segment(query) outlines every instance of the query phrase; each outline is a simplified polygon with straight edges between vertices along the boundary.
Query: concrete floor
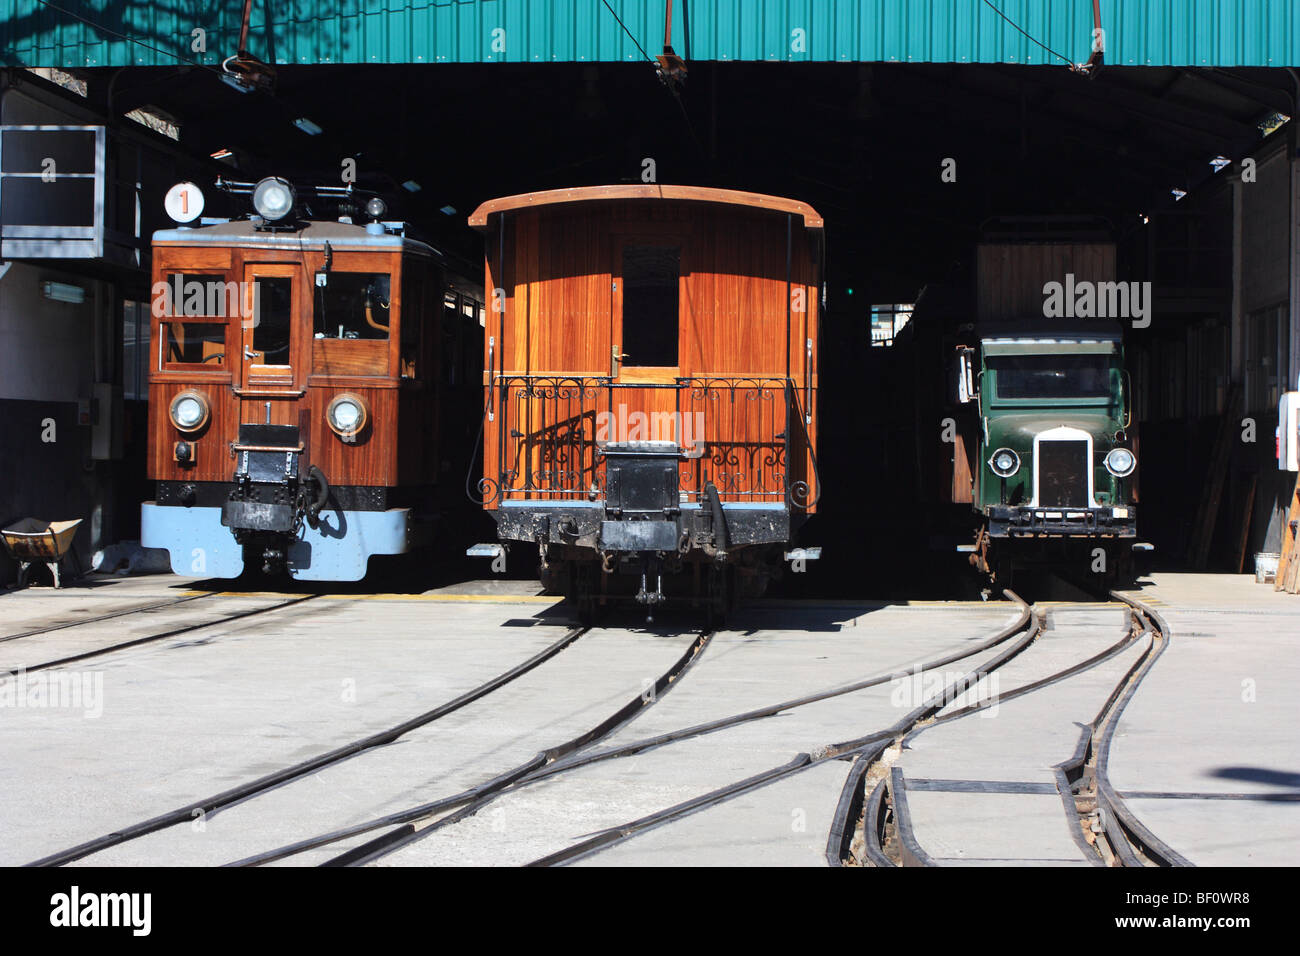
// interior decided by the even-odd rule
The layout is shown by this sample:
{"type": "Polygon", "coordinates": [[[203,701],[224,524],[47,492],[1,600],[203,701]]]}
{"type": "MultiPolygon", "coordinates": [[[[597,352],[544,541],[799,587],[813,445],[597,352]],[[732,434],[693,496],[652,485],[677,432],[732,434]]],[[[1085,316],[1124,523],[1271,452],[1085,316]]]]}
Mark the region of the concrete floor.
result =
{"type": "Polygon", "coordinates": [[[1197,865],[1294,865],[1300,857],[1300,666],[1300,597],[1279,592],[1247,575],[1164,575],[1139,594],[1162,615],[1172,631],[1170,644],[1124,710],[1110,750],[1109,777],[1115,789],[1152,834],[1197,865]]]}
{"type": "MultiPolygon", "coordinates": [[[[0,864],[21,864],[287,766],[429,710],[541,651],[573,625],[566,608],[525,581],[464,582],[410,594],[324,593],[283,609],[277,605],[302,594],[225,591],[224,584],[163,577],[97,577],[84,587],[0,593],[0,662],[8,672],[180,627],[184,633],[13,678],[8,699],[0,686],[0,749],[8,774],[0,795],[0,864]],[[135,613],[7,641],[5,636],[118,611],[135,613]],[[49,706],[55,676],[82,697],[49,706]],[[44,684],[34,697],[14,697],[17,679],[44,684]],[[262,608],[266,612],[230,622],[229,614],[262,608]]],[[[1245,578],[1161,575],[1140,593],[1169,620],[1174,639],[1126,709],[1110,755],[1110,777],[1134,814],[1193,862],[1291,863],[1300,844],[1296,694],[1291,693],[1300,602],[1245,578]]],[[[650,630],[634,615],[616,615],[526,676],[400,739],[209,816],[91,855],[88,865],[219,864],[474,787],[595,725],[653,684],[695,640],[692,618],[667,614],[650,630]]],[[[918,680],[886,682],[543,779],[501,794],[472,817],[438,828],[380,861],[380,865],[518,865],[825,747],[884,728],[912,709],[918,680]]],[[[995,720],[976,714],[934,724],[911,737],[898,762],[917,839],[934,858],[950,864],[1086,863],[1072,839],[1050,767],[1069,757],[1080,731],[1140,649],[1134,647],[1080,675],[999,704],[995,720]],[[970,781],[1033,784],[972,790],[970,781]]],[[[583,750],[592,754],[970,650],[1016,619],[1014,607],[1000,603],[769,602],[737,614],[672,686],[626,726],[583,750]]],[[[827,833],[850,763],[834,759],[644,832],[580,861],[581,865],[823,865],[827,833]]],[[[1118,605],[1052,609],[1042,639],[998,672],[1001,695],[1102,651],[1120,639],[1126,614],[1118,605]]],[[[321,862],[369,837],[357,837],[285,860],[288,865],[321,862]]],[[[924,675],[948,683],[996,648],[924,675]]],[[[980,697],[971,693],[948,706],[945,715],[980,697]]]]}

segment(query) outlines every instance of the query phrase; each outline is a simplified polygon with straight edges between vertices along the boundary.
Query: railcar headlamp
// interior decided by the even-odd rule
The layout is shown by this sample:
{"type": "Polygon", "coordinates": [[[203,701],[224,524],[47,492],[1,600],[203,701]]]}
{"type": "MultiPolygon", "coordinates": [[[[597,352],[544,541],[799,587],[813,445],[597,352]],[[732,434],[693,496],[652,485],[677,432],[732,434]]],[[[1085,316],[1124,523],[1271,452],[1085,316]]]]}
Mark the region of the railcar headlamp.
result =
{"type": "Polygon", "coordinates": [[[1112,475],[1119,478],[1128,477],[1136,468],[1136,457],[1130,449],[1116,447],[1112,449],[1105,458],[1105,466],[1112,475]]]}
{"type": "Polygon", "coordinates": [[[365,428],[369,418],[369,409],[364,399],[353,393],[342,393],[330,401],[326,413],[326,421],[331,430],[341,438],[350,438],[356,436],[365,428]]]}
{"type": "Polygon", "coordinates": [[[206,425],[210,417],[210,405],[204,393],[193,390],[186,390],[175,396],[169,405],[169,417],[173,425],[179,430],[185,433],[197,432],[206,425]]]}
{"type": "Polygon", "coordinates": [[[1012,476],[1019,470],[1021,462],[1017,453],[1009,448],[998,448],[990,458],[988,464],[995,474],[1004,479],[1012,476]]]}
{"type": "Polygon", "coordinates": [[[253,195],[253,204],[258,214],[269,222],[279,221],[291,213],[295,202],[295,192],[293,186],[287,181],[277,177],[266,177],[256,184],[253,195]]]}
{"type": "Polygon", "coordinates": [[[386,203],[380,197],[373,197],[366,203],[366,211],[372,218],[377,220],[384,215],[387,210],[386,203]]]}

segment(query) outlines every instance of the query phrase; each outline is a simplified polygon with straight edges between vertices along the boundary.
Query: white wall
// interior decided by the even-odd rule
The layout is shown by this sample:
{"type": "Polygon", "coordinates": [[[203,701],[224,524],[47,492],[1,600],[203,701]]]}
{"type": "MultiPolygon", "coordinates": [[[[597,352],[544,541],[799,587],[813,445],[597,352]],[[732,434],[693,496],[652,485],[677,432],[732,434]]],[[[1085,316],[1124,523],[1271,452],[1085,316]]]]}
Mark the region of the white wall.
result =
{"type": "Polygon", "coordinates": [[[26,262],[13,262],[0,280],[0,399],[47,401],[71,401],[90,396],[96,328],[95,317],[107,291],[102,282],[26,262]],[[86,301],[80,304],[55,302],[42,295],[42,282],[51,280],[77,285],[86,290],[86,301]]]}

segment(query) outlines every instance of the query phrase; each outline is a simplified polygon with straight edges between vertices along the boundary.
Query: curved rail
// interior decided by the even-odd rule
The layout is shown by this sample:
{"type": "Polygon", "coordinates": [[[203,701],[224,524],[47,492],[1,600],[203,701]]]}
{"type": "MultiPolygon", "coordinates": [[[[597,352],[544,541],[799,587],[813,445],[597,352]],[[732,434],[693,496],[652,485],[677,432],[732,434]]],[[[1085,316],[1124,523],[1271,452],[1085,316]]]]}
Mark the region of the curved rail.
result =
{"type": "MultiPolygon", "coordinates": [[[[1149,634],[1152,642],[1117,681],[1092,721],[1083,729],[1075,754],[1053,768],[1067,818],[1076,817],[1075,785],[1082,777],[1089,755],[1095,756],[1096,803],[1101,812],[1102,826],[1108,848],[1088,846],[1073,826],[1070,833],[1085,860],[1098,866],[1111,862],[1109,849],[1113,849],[1114,862],[1127,866],[1143,866],[1147,860],[1159,865],[1178,866],[1192,865],[1151,833],[1129,809],[1110,784],[1106,774],[1108,750],[1122,711],[1168,644],[1168,626],[1152,608],[1129,595],[1113,590],[1109,595],[1129,606],[1134,626],[1122,640],[1091,657],[999,696],[999,704],[1077,675],[1110,660],[1149,634]]],[[[867,857],[872,866],[896,866],[883,851],[881,822],[886,797],[893,799],[894,827],[905,860],[920,865],[934,865],[912,833],[901,776],[896,772],[891,781],[881,781],[863,818],[867,857]]],[[[932,726],[954,720],[992,704],[979,701],[938,719],[932,726]]]]}
{"type": "MultiPolygon", "coordinates": [[[[1149,623],[1153,639],[1152,649],[1131,676],[1119,699],[1108,702],[1108,714],[1098,714],[1098,721],[1105,719],[1096,747],[1097,755],[1096,775],[1098,803],[1104,809],[1103,821],[1112,844],[1126,866],[1141,866],[1142,862],[1134,851],[1133,846],[1149,859],[1161,866],[1193,866],[1191,862],[1157,837],[1140,821],[1110,784],[1107,773],[1109,752],[1115,730],[1124,711],[1142,681],[1168,646],[1172,632],[1167,623],[1154,608],[1120,591],[1113,591],[1111,595],[1130,606],[1149,623]]],[[[1099,724],[1094,720],[1094,733],[1099,724]]]]}
{"type": "Polygon", "coordinates": [[[519,766],[509,769],[486,782],[463,792],[235,861],[229,866],[254,866],[274,861],[390,826],[398,827],[325,862],[322,866],[357,866],[378,859],[422,838],[440,828],[472,815],[509,787],[564,756],[614,732],[630,723],[667,693],[691,666],[712,637],[712,632],[703,632],[671,666],[656,679],[649,694],[645,691],[623,705],[613,714],[578,736],[541,752],[519,766]],[[438,813],[459,807],[456,813],[434,820],[438,813]]]}
{"type": "Polygon", "coordinates": [[[587,632],[587,627],[572,628],[556,641],[528,659],[452,700],[399,724],[238,786],[129,826],[27,864],[31,866],[56,866],[65,864],[154,832],[191,820],[198,814],[208,814],[363,752],[392,742],[410,731],[428,724],[481,698],[527,673],[565,649],[587,632]]]}
{"type": "MultiPolygon", "coordinates": [[[[811,753],[800,753],[786,763],[628,823],[601,831],[583,841],[532,862],[530,866],[562,865],[595,854],[639,834],[697,812],[711,808],[743,794],[761,788],[828,761],[856,757],[864,775],[890,745],[918,723],[934,714],[949,702],[950,686],[944,686],[891,726],[855,739],[820,747],[811,753]]],[[[1030,612],[1029,606],[1013,592],[1007,591],[1008,596],[1021,605],[1022,612],[1016,624],[975,648],[926,664],[928,669],[971,656],[1007,640],[1022,630],[1022,636],[990,660],[973,668],[957,681],[957,686],[973,686],[978,680],[1018,655],[1036,639],[1039,632],[1039,622],[1030,612]]],[[[846,800],[842,792],[840,806],[846,800]]]]}
{"type": "MultiPolygon", "coordinates": [[[[270,606],[239,611],[216,620],[186,625],[165,631],[48,661],[0,672],[0,677],[12,676],[22,672],[30,672],[73,663],[195,631],[220,626],[233,621],[278,610],[318,598],[315,594],[296,597],[270,606]]],[[[198,595],[205,598],[210,595],[198,595]]]]}
{"type": "Polygon", "coordinates": [[[215,597],[217,593],[205,593],[184,596],[177,599],[109,612],[82,619],[0,636],[0,643],[36,636],[55,631],[96,623],[125,616],[132,614],[167,608],[199,599],[215,597]]]}

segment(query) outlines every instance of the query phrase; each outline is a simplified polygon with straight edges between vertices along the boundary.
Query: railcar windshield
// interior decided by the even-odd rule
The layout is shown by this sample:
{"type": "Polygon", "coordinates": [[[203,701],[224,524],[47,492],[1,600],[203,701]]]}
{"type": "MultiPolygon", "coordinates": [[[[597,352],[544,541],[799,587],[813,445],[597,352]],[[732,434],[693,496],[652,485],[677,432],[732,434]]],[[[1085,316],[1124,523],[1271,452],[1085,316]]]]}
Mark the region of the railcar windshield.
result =
{"type": "Polygon", "coordinates": [[[1116,367],[1113,356],[1098,354],[1057,354],[996,355],[987,357],[987,368],[993,372],[996,397],[1002,399],[1085,399],[1108,398],[1112,393],[1111,370],[1116,367]]]}
{"type": "Polygon", "coordinates": [[[359,273],[332,271],[324,275],[324,284],[317,278],[314,313],[315,338],[360,339],[389,339],[390,275],[386,273],[359,273]]]}

